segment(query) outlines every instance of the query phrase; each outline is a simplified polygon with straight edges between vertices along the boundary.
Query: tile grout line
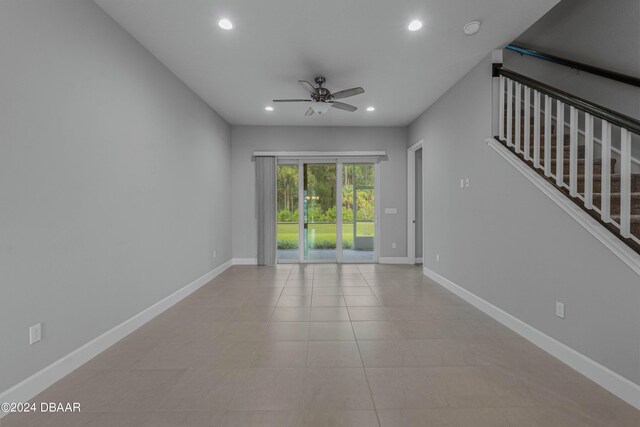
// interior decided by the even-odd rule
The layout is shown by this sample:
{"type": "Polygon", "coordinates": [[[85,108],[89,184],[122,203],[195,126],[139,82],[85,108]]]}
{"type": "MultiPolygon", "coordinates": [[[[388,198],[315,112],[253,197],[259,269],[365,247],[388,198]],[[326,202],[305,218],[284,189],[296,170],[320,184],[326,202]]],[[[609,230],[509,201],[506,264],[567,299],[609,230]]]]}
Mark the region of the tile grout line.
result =
{"type": "MultiPolygon", "coordinates": [[[[353,322],[351,319],[351,314],[347,307],[347,310],[352,328],[352,330],[360,358],[362,365],[362,367],[372,403],[374,411],[379,427],[381,426],[380,420],[371,388],[366,369],[359,345],[359,342],[355,333],[355,330],[353,326],[353,322]]],[[[356,267],[367,284],[367,286],[370,290],[368,283],[362,274],[359,267],[357,265],[356,267]]]]}
{"type": "MultiPolygon", "coordinates": [[[[248,374],[252,363],[255,357],[262,342],[259,341],[252,353],[251,357],[248,360],[248,362],[243,370],[244,378],[248,378],[248,374]]],[[[233,394],[233,396],[230,400],[228,405],[224,409],[224,411],[229,412],[230,410],[229,408],[240,394],[243,388],[240,385],[233,394]]],[[[276,306],[274,306],[268,319],[266,327],[261,338],[263,338],[271,322],[272,317],[278,302],[284,290],[284,286],[283,286],[278,297],[278,301],[276,301],[276,306]]],[[[290,270],[288,275],[286,280],[285,278],[285,286],[287,280],[291,273],[290,270]]],[[[256,289],[260,289],[259,283],[256,287],[256,289]]],[[[248,298],[247,296],[243,302],[244,303],[248,298]]]]}
{"type": "Polygon", "coordinates": [[[308,325],[307,329],[308,331],[306,343],[305,368],[304,366],[305,372],[303,382],[303,389],[301,403],[301,410],[304,424],[304,414],[305,410],[304,391],[307,381],[309,366],[309,347],[310,337],[311,329],[310,331],[312,309],[313,305],[313,295],[315,276],[315,264],[312,269],[311,288],[311,296],[309,306],[309,312],[308,325]]]}

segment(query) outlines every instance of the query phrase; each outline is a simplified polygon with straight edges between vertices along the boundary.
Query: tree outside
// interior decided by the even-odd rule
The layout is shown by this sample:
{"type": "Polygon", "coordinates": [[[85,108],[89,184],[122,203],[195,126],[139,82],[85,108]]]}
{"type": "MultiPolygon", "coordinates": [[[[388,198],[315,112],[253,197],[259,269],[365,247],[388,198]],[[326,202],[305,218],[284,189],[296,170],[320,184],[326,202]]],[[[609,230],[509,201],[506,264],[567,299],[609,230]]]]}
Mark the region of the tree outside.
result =
{"type": "MultiPolygon", "coordinates": [[[[356,234],[361,237],[374,237],[374,164],[344,164],[342,172],[343,187],[342,194],[343,248],[348,249],[353,247],[354,219],[356,228],[356,234]]],[[[335,167],[318,167],[310,164],[307,168],[307,208],[307,218],[309,230],[315,238],[310,242],[310,249],[335,249],[336,245],[336,184],[335,167]]],[[[279,165],[277,169],[277,213],[278,227],[277,231],[278,249],[298,249],[298,165],[279,165]]]]}

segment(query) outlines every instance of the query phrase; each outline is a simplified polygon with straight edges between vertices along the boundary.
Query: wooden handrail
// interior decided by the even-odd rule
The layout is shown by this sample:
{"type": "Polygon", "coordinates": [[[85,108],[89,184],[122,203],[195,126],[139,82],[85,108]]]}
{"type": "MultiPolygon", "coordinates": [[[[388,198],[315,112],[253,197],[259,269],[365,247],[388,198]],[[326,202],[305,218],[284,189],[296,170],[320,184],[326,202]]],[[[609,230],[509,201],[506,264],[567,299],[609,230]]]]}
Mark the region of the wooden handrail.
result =
{"type": "Polygon", "coordinates": [[[640,135],[640,121],[620,113],[571,94],[531,78],[525,76],[500,66],[496,66],[495,71],[496,73],[523,84],[529,87],[579,109],[587,112],[596,117],[598,117],[618,126],[629,130],[636,134],[640,135]]]}
{"type": "Polygon", "coordinates": [[[640,87],[640,78],[599,67],[560,57],[546,53],[526,48],[526,47],[511,44],[505,47],[506,49],[514,51],[520,54],[534,57],[565,66],[617,81],[638,87],[640,87]]]}

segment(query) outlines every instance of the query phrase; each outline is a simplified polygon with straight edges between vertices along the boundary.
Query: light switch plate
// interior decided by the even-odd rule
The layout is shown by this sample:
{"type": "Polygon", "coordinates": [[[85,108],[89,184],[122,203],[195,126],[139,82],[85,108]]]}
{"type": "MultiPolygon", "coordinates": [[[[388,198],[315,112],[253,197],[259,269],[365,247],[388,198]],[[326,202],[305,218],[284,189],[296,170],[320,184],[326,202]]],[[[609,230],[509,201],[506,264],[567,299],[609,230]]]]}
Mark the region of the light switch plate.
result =
{"type": "Polygon", "coordinates": [[[565,310],[564,303],[563,303],[556,301],[556,316],[563,319],[565,318],[565,310]]]}
{"type": "Polygon", "coordinates": [[[29,328],[29,344],[31,345],[41,340],[41,323],[37,323],[39,324],[34,325],[29,328]]]}

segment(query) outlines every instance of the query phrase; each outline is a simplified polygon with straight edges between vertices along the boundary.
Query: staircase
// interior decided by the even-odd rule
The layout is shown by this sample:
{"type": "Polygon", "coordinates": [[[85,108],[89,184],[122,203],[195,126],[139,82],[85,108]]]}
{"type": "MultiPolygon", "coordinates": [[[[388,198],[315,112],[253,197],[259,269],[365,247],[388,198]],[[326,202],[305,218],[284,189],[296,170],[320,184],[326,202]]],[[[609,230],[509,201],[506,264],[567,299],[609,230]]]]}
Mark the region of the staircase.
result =
{"type": "Polygon", "coordinates": [[[514,154],[634,250],[640,254],[640,166],[631,161],[631,142],[639,134],[640,122],[622,115],[619,121],[605,108],[571,96],[559,90],[505,69],[500,68],[500,119],[498,140],[514,154]],[[612,138],[619,138],[619,148],[611,148],[612,138]],[[598,108],[605,112],[600,115],[598,108]]]}

